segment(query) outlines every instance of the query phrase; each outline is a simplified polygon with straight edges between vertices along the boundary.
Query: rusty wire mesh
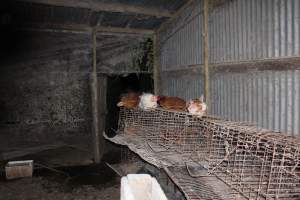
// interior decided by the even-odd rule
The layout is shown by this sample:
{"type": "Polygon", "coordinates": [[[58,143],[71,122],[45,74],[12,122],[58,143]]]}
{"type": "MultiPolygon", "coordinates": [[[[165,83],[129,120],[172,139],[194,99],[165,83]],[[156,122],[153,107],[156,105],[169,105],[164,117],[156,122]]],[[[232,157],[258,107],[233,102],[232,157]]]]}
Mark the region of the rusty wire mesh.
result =
{"type": "Polygon", "coordinates": [[[155,109],[147,111],[142,110],[138,109],[121,109],[120,113],[119,126],[119,130],[122,130],[123,133],[131,134],[135,134],[146,138],[150,141],[160,145],[164,147],[169,150],[174,150],[179,153],[189,154],[195,152],[202,140],[201,135],[197,133],[200,131],[199,121],[202,120],[182,112],[172,112],[161,109],[155,109]]]}
{"type": "Polygon", "coordinates": [[[121,162],[124,163],[130,162],[131,163],[136,163],[140,161],[141,160],[136,154],[131,151],[126,147],[121,147],[121,152],[120,150],[121,156],[120,154],[121,158],[121,162]]]}
{"type": "MultiPolygon", "coordinates": [[[[123,133],[139,135],[147,140],[163,146],[169,151],[186,154],[196,154],[196,161],[207,168],[209,173],[216,176],[226,183],[233,189],[237,191],[247,199],[283,199],[300,200],[300,139],[287,136],[267,130],[262,129],[242,123],[229,121],[208,117],[201,119],[182,112],[170,111],[160,109],[156,109],[149,111],[144,111],[137,109],[121,109],[120,115],[119,128],[123,133]]],[[[195,157],[191,157],[192,160],[195,161],[195,157]]]]}
{"type": "MultiPolygon", "coordinates": [[[[213,176],[203,176],[195,178],[191,177],[187,171],[183,168],[174,166],[169,168],[165,169],[169,177],[178,185],[180,185],[181,189],[185,194],[188,198],[186,199],[193,200],[225,200],[223,199],[230,200],[236,200],[237,195],[239,200],[245,200],[245,198],[239,196],[238,192],[232,190],[224,183],[219,180],[213,176]]],[[[200,168],[199,171],[203,171],[200,168]]]]}
{"type": "Polygon", "coordinates": [[[237,123],[225,121],[210,120],[209,131],[212,135],[209,147],[209,155],[208,160],[209,172],[217,176],[249,199],[300,199],[300,157],[299,153],[300,145],[300,140],[296,138],[291,137],[252,126],[248,126],[242,123],[237,123]]]}

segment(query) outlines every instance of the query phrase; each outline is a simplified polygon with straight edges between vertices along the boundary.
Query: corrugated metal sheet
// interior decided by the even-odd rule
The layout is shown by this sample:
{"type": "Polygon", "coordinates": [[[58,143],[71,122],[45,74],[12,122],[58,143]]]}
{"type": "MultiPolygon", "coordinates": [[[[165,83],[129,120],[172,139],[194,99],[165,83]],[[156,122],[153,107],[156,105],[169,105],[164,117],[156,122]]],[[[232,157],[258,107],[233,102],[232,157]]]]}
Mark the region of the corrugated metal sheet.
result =
{"type": "Polygon", "coordinates": [[[96,0],[99,2],[107,3],[111,3],[124,4],[132,6],[143,6],[148,8],[148,7],[153,9],[157,8],[166,9],[173,11],[175,11],[185,4],[188,1],[186,0],[174,0],[170,1],[162,0],[96,0]]]}
{"type": "Polygon", "coordinates": [[[160,48],[161,46],[161,56],[160,58],[161,66],[164,71],[178,69],[192,65],[201,64],[202,62],[202,47],[201,49],[202,41],[202,35],[201,31],[202,23],[202,16],[200,15],[201,9],[201,5],[198,1],[197,4],[194,4],[190,7],[185,10],[180,18],[175,20],[174,23],[170,25],[170,31],[165,32],[167,33],[161,35],[160,48]]]}
{"type": "MultiPolygon", "coordinates": [[[[216,7],[212,10],[209,17],[210,56],[210,63],[233,63],[266,59],[300,56],[300,0],[232,0],[216,7]]],[[[210,81],[211,91],[211,114],[219,115],[232,120],[251,122],[259,126],[296,135],[300,133],[300,71],[291,70],[281,71],[243,71],[233,73],[224,71],[213,74],[210,81]]],[[[182,22],[176,22],[160,33],[161,66],[163,71],[182,69],[186,68],[190,65],[202,64],[201,35],[201,26],[202,20],[199,13],[185,25],[181,24],[186,15],[185,11],[179,18],[182,22]]],[[[178,72],[177,77],[165,75],[162,76],[162,90],[163,94],[182,97],[186,99],[200,96],[203,91],[203,80],[200,75],[187,74],[178,72]]],[[[188,11],[200,11],[201,3],[197,9],[194,5],[188,11]]]]}
{"type": "Polygon", "coordinates": [[[173,96],[177,96],[182,98],[186,100],[196,97],[200,97],[204,90],[203,89],[204,84],[203,79],[199,78],[200,76],[201,78],[201,74],[197,73],[193,74],[195,75],[184,75],[177,77],[171,77],[167,74],[162,75],[162,93],[165,95],[173,96]]]}
{"type": "MultiPolygon", "coordinates": [[[[225,72],[213,73],[210,81],[211,91],[211,99],[210,114],[221,116],[230,120],[237,121],[244,121],[252,123],[262,127],[278,131],[286,132],[292,135],[296,135],[300,133],[300,70],[278,71],[271,71],[259,71],[235,73],[225,72]]],[[[181,97],[187,100],[192,98],[199,97],[204,92],[203,88],[204,84],[201,74],[197,73],[193,74],[185,74],[178,76],[171,76],[167,73],[162,75],[162,94],[181,97]]]]}
{"type": "MultiPolygon", "coordinates": [[[[97,12],[87,8],[81,8],[69,6],[56,6],[44,4],[21,2],[17,1],[17,2],[12,3],[10,10],[6,12],[11,13],[14,25],[21,27],[35,27],[52,28],[64,26],[73,26],[73,29],[81,29],[77,25],[84,25],[87,27],[100,26],[111,27],[130,28],[151,29],[153,30],[158,28],[162,23],[168,19],[167,17],[158,17],[145,15],[141,14],[116,12],[101,11],[97,12]]],[[[144,6],[147,7],[146,4],[152,4],[152,9],[159,9],[170,5],[170,9],[179,9],[185,1],[178,2],[178,0],[174,1],[156,1],[146,0],[144,6]],[[160,3],[161,7],[158,7],[160,3]]],[[[122,1],[121,4],[128,5],[135,3],[122,1]]]]}
{"type": "Polygon", "coordinates": [[[270,58],[300,56],[300,43],[299,39],[300,35],[300,0],[253,0],[249,1],[243,0],[235,0],[233,1],[229,1],[221,6],[214,8],[210,15],[210,22],[209,26],[210,30],[210,62],[213,63],[236,62],[270,58]]]}
{"type": "MultiPolygon", "coordinates": [[[[220,6],[216,7],[210,12],[209,21],[209,35],[210,63],[218,63],[248,61],[262,59],[266,59],[284,57],[292,57],[300,55],[300,0],[253,0],[249,1],[243,0],[235,0],[233,1],[228,1],[220,6]]],[[[197,6],[193,5],[185,11],[179,19],[183,21],[181,18],[187,18],[184,24],[174,21],[174,25],[171,25],[168,31],[162,33],[160,37],[164,39],[161,44],[161,66],[163,70],[169,70],[183,68],[192,65],[202,64],[202,50],[201,46],[202,42],[201,26],[202,22],[201,9],[201,2],[197,6]],[[189,17],[188,13],[193,13],[189,17]]]]}
{"type": "Polygon", "coordinates": [[[90,21],[91,11],[87,9],[82,9],[63,7],[57,6],[55,7],[47,5],[37,4],[32,4],[20,2],[16,2],[13,6],[13,12],[14,23],[21,24],[19,25],[24,25],[24,23],[51,23],[56,24],[54,23],[69,24],[89,24],[90,21]]]}
{"type": "Polygon", "coordinates": [[[217,73],[212,76],[211,83],[211,105],[210,112],[215,115],[219,115],[232,120],[245,121],[254,123],[261,127],[263,127],[278,131],[283,131],[292,134],[300,133],[300,71],[292,71],[265,71],[246,73],[217,73]]]}

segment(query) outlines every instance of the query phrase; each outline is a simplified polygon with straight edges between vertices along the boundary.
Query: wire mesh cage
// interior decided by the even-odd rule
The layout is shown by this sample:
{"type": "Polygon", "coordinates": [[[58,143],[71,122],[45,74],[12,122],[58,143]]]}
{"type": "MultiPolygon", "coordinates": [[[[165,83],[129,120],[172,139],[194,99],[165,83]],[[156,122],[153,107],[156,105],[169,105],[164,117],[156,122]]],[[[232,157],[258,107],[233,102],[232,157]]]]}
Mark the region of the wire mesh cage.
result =
{"type": "MultiPolygon", "coordinates": [[[[121,152],[120,150],[121,156],[120,154],[121,158],[121,162],[124,163],[142,163],[140,158],[134,153],[131,151],[126,147],[121,147],[121,152]]],[[[141,165],[142,167],[142,164],[141,165]]]]}
{"type": "Polygon", "coordinates": [[[121,108],[120,111],[119,118],[119,122],[118,129],[121,133],[138,135],[142,137],[148,137],[146,136],[152,137],[150,136],[159,132],[158,128],[160,123],[159,120],[159,115],[160,113],[153,110],[149,110],[133,109],[121,108]]]}
{"type": "Polygon", "coordinates": [[[135,134],[144,138],[148,141],[163,146],[166,151],[183,154],[194,155],[189,157],[194,161],[208,169],[208,175],[216,176],[227,184],[234,190],[238,192],[246,199],[283,199],[300,200],[300,139],[273,132],[268,130],[262,129],[239,122],[233,122],[211,117],[197,118],[187,113],[160,109],[160,108],[147,111],[136,109],[130,109],[122,108],[120,113],[119,130],[125,134],[135,134]]]}
{"type": "Polygon", "coordinates": [[[214,174],[238,191],[248,199],[300,199],[299,158],[299,140],[288,136],[284,136],[265,130],[250,126],[246,126],[242,124],[226,122],[221,123],[219,122],[212,124],[212,139],[210,144],[209,163],[209,172],[214,174]]]}
{"type": "Polygon", "coordinates": [[[200,119],[187,114],[182,112],[178,112],[174,111],[172,112],[160,109],[155,112],[160,112],[160,120],[159,118],[160,123],[158,127],[159,132],[158,135],[158,140],[155,142],[164,146],[168,149],[173,150],[179,153],[189,154],[194,152],[201,140],[201,134],[198,134],[200,130],[199,123],[200,119]]]}
{"type": "Polygon", "coordinates": [[[140,109],[131,109],[121,108],[120,113],[119,125],[119,129],[123,133],[128,134],[133,133],[140,136],[145,137],[150,141],[154,143],[158,144],[166,148],[166,149],[175,151],[179,153],[189,154],[195,152],[199,145],[203,139],[201,134],[199,134],[201,126],[199,122],[203,120],[183,112],[171,111],[164,110],[159,108],[145,111],[140,109]]]}

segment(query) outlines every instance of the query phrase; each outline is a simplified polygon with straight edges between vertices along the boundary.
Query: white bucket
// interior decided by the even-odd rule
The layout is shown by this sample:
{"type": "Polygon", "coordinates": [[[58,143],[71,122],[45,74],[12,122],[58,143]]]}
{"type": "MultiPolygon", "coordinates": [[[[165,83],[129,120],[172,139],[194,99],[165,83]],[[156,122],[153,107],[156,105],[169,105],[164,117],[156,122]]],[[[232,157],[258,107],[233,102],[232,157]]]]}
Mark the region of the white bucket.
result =
{"type": "Polygon", "coordinates": [[[156,179],[147,174],[130,174],[125,177],[122,177],[121,182],[121,200],[167,200],[167,199],[164,193],[156,179]]]}

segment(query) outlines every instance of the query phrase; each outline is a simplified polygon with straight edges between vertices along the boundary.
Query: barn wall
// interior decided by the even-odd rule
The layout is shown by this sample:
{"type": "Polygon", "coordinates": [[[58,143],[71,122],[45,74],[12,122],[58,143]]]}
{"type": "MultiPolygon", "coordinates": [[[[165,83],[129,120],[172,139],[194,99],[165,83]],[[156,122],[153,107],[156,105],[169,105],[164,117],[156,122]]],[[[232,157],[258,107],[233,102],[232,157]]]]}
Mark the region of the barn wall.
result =
{"type": "Polygon", "coordinates": [[[179,96],[187,100],[192,98],[194,97],[201,96],[201,94],[203,94],[204,83],[203,79],[202,79],[198,77],[202,77],[202,74],[200,70],[184,70],[186,71],[166,72],[162,73],[162,79],[163,81],[161,82],[162,86],[162,94],[172,96],[179,96]]]}
{"type": "Polygon", "coordinates": [[[144,46],[147,44],[148,38],[147,36],[142,36],[131,34],[133,35],[117,34],[104,34],[98,33],[97,38],[97,72],[107,74],[119,74],[141,72],[152,72],[152,68],[146,63],[142,63],[142,68],[135,62],[141,57],[139,56],[144,55],[147,50],[144,46]]]}
{"type": "Polygon", "coordinates": [[[164,26],[158,33],[159,63],[161,69],[162,91],[163,94],[175,96],[180,96],[186,99],[201,95],[203,92],[203,80],[201,71],[197,67],[203,63],[201,44],[202,46],[202,32],[201,30],[202,24],[201,5],[202,1],[194,1],[191,5],[184,9],[182,13],[169,23],[164,26]]]}
{"type": "Polygon", "coordinates": [[[91,124],[90,91],[88,74],[90,67],[90,40],[88,35],[60,33],[52,33],[32,32],[19,32],[15,35],[19,41],[21,47],[15,47],[18,51],[12,51],[3,59],[1,59],[0,100],[1,104],[0,123],[0,140],[5,142],[7,146],[12,147],[16,144],[27,144],[31,145],[43,143],[69,142],[69,143],[81,141],[85,139],[89,140],[91,133],[91,124]]]}
{"type": "Polygon", "coordinates": [[[300,56],[300,43],[299,39],[300,35],[300,4],[299,0],[253,0],[249,1],[243,0],[233,0],[214,8],[209,16],[210,24],[209,23],[210,31],[209,35],[210,39],[210,63],[219,63],[245,61],[262,59],[266,59],[284,57],[300,56]]]}
{"type": "Polygon", "coordinates": [[[159,48],[160,53],[161,51],[160,64],[163,71],[167,71],[185,68],[198,64],[202,64],[202,51],[201,47],[202,43],[201,30],[202,23],[201,8],[201,1],[195,1],[192,5],[186,8],[183,13],[173,20],[172,23],[167,24],[159,33],[158,42],[159,48]]]}
{"type": "MultiPolygon", "coordinates": [[[[91,34],[87,32],[83,33],[60,32],[58,31],[19,31],[11,31],[13,37],[6,33],[7,43],[6,47],[1,47],[1,52],[5,52],[5,56],[1,57],[0,94],[0,104],[1,108],[0,117],[0,138],[5,144],[0,143],[0,150],[7,150],[21,145],[30,146],[61,142],[76,144],[92,147],[92,131],[91,92],[90,83],[91,61],[91,34]]],[[[135,56],[142,52],[140,43],[145,41],[145,37],[115,35],[107,35],[97,34],[97,69],[98,77],[104,74],[125,73],[137,72],[141,70],[132,64],[135,56]]]]}
{"type": "MultiPolygon", "coordinates": [[[[211,102],[210,113],[234,120],[247,121],[263,127],[292,134],[300,134],[299,119],[300,108],[299,104],[300,62],[292,60],[300,56],[299,44],[300,30],[300,7],[299,0],[277,1],[269,0],[255,0],[251,1],[241,0],[232,1],[215,1],[220,3],[214,5],[209,14],[209,44],[211,75],[210,85],[211,91],[211,102]],[[230,70],[234,65],[238,70],[230,70]]],[[[178,19],[184,18],[188,12],[198,10],[198,18],[193,18],[186,25],[178,26],[176,20],[166,27],[167,30],[160,31],[158,35],[162,41],[170,41],[160,43],[160,61],[162,76],[162,91],[167,94],[179,96],[187,99],[199,96],[203,91],[203,77],[201,73],[202,54],[201,31],[201,2],[197,6],[191,5],[178,19]],[[197,30],[196,33],[184,34],[176,34],[182,30],[197,30]],[[194,55],[198,55],[200,59],[194,59],[194,55]],[[194,69],[198,69],[199,73],[193,73],[194,69]],[[177,74],[176,79],[172,74],[177,74]],[[189,48],[194,45],[197,48],[189,48]],[[195,23],[200,18],[200,22],[195,23]]]]}
{"type": "MultiPolygon", "coordinates": [[[[257,68],[248,69],[246,73],[244,70],[231,71],[225,68],[227,70],[213,70],[210,83],[211,95],[211,113],[233,120],[250,122],[259,126],[278,131],[282,131],[291,134],[295,134],[300,133],[299,120],[300,122],[300,70],[296,70],[292,69],[288,70],[266,70],[259,67],[257,68]]],[[[264,62],[259,65],[266,65],[264,62]]],[[[239,67],[246,67],[245,64],[239,67]]],[[[299,67],[299,62],[296,66],[299,67]]]]}

